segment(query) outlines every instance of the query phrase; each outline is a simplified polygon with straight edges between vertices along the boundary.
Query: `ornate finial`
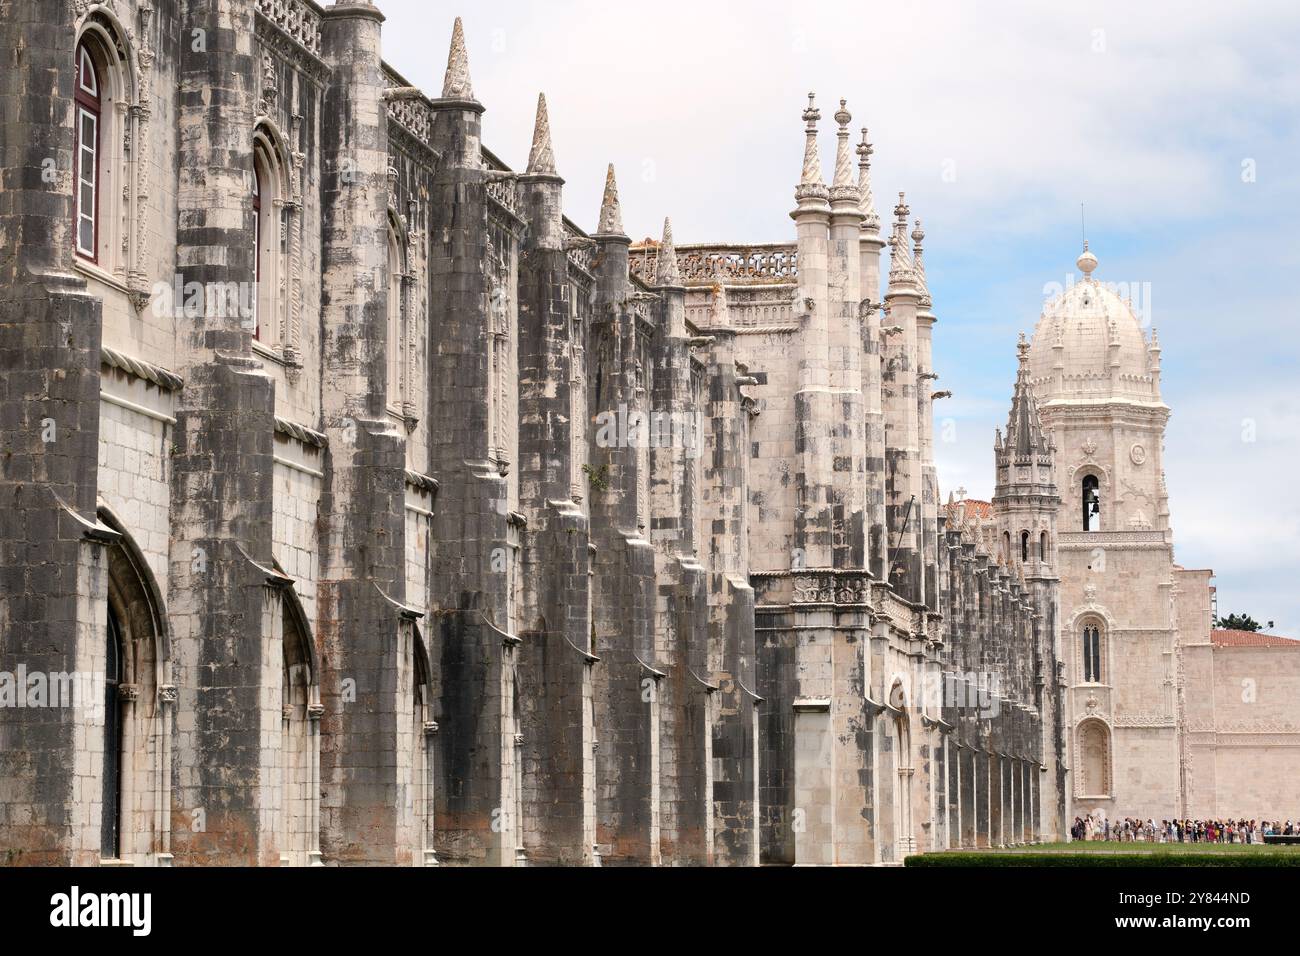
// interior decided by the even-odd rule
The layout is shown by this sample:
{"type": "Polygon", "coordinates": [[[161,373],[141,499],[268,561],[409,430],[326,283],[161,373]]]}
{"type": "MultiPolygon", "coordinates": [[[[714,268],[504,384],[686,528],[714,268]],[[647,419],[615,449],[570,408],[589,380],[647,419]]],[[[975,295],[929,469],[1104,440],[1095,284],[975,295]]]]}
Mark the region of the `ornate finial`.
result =
{"type": "Polygon", "coordinates": [[[1030,346],[1025,333],[1020,331],[1017,347],[1019,361],[1022,366],[1026,365],[1028,362],[1030,346]]]}
{"type": "Polygon", "coordinates": [[[608,168],[607,177],[603,195],[599,220],[598,233],[604,235],[624,235],[624,229],[621,217],[621,212],[616,183],[614,166],[611,162],[608,168]]]}
{"type": "Polygon", "coordinates": [[[1083,272],[1086,278],[1091,278],[1092,273],[1098,267],[1098,261],[1095,255],[1090,252],[1088,246],[1088,242],[1085,238],[1083,251],[1076,263],[1081,272],[1083,272]]]}
{"type": "Polygon", "coordinates": [[[895,231],[901,234],[905,233],[907,219],[910,214],[910,209],[906,203],[905,198],[905,192],[899,191],[899,201],[894,210],[894,214],[896,218],[895,231]]]}
{"type": "Polygon", "coordinates": [[[859,158],[859,166],[861,171],[869,171],[870,167],[870,158],[874,153],[874,149],[869,140],[869,132],[867,127],[861,129],[862,139],[856,151],[859,158]]]}
{"type": "Polygon", "coordinates": [[[474,98],[468,66],[468,58],[461,17],[457,17],[454,23],[453,32],[442,96],[446,99],[473,100],[474,98]]]}
{"type": "Polygon", "coordinates": [[[856,207],[860,200],[860,195],[853,182],[852,155],[849,126],[852,118],[846,107],[846,100],[841,99],[840,108],[834,116],[838,125],[836,163],[835,172],[831,194],[831,200],[839,202],[850,202],[856,207]]]}
{"type": "Polygon", "coordinates": [[[801,116],[807,125],[807,131],[813,133],[817,131],[816,123],[821,119],[820,110],[815,107],[815,92],[809,92],[808,97],[809,102],[807,108],[801,116]]]}
{"type": "Polygon", "coordinates": [[[533,139],[529,157],[527,170],[527,174],[555,175],[557,171],[552,142],[547,105],[544,93],[540,93],[538,100],[533,139]]]}
{"type": "Polygon", "coordinates": [[[829,194],[824,182],[817,140],[817,124],[821,116],[820,112],[815,105],[815,93],[809,93],[809,106],[802,115],[806,125],[806,140],[804,161],[800,184],[796,194],[796,199],[813,198],[828,198],[829,194]]]}
{"type": "Polygon", "coordinates": [[[922,244],[925,234],[922,228],[922,220],[916,219],[914,225],[914,229],[911,235],[918,257],[922,249],[922,244]]]}
{"type": "Polygon", "coordinates": [[[657,286],[681,286],[681,280],[673,238],[671,223],[670,219],[665,218],[662,240],[658,250],[655,281],[657,286]]]}

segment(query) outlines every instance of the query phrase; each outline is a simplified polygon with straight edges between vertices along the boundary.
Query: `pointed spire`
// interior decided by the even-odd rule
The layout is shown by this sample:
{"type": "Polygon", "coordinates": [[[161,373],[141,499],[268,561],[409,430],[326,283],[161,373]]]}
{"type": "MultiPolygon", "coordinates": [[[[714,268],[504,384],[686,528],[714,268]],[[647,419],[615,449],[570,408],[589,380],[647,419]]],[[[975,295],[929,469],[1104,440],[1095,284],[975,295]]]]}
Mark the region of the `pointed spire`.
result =
{"type": "Polygon", "coordinates": [[[901,285],[915,285],[915,277],[907,233],[907,219],[911,209],[906,204],[904,192],[899,192],[899,202],[894,211],[895,217],[892,234],[889,240],[891,251],[889,278],[889,287],[893,289],[901,285]]]}
{"type": "Polygon", "coordinates": [[[796,192],[796,198],[800,200],[807,198],[829,198],[829,193],[824,182],[817,140],[817,124],[821,116],[820,112],[815,105],[815,93],[809,93],[809,104],[802,117],[806,125],[806,139],[804,161],[800,184],[796,192]]]}
{"type": "Polygon", "coordinates": [[[928,287],[928,282],[925,272],[923,260],[923,248],[922,244],[925,236],[921,221],[917,218],[911,237],[913,241],[913,259],[916,282],[921,295],[921,304],[924,308],[928,308],[933,304],[928,287]]]}
{"type": "Polygon", "coordinates": [[[552,142],[547,105],[544,93],[539,93],[533,138],[526,172],[531,175],[556,175],[557,171],[552,142]]]}
{"type": "Polygon", "coordinates": [[[858,185],[860,197],[859,208],[864,216],[864,227],[869,231],[878,232],[880,221],[875,205],[870,180],[870,158],[875,151],[869,140],[868,128],[863,127],[862,132],[862,139],[857,149],[859,160],[859,172],[858,185]]]}
{"type": "Polygon", "coordinates": [[[442,97],[446,99],[473,100],[474,96],[469,72],[468,59],[462,20],[457,16],[454,25],[442,97]]]}
{"type": "Polygon", "coordinates": [[[852,117],[847,108],[846,100],[841,99],[840,108],[834,116],[838,125],[836,163],[834,178],[830,195],[834,202],[850,202],[856,207],[860,200],[860,196],[853,182],[852,155],[852,148],[850,144],[850,133],[848,127],[852,117]]]}
{"type": "Polygon", "coordinates": [[[1008,420],[1005,444],[1002,449],[1005,455],[1000,455],[1000,464],[1009,464],[1012,459],[1022,459],[1029,456],[1045,454],[1049,449],[1049,442],[1042,428],[1030,378],[1029,358],[1031,347],[1025,335],[1022,331],[1017,342],[1018,369],[1011,409],[1008,420]]]}
{"type": "Polygon", "coordinates": [[[681,278],[673,238],[670,218],[665,218],[662,240],[658,250],[655,281],[657,286],[681,286],[681,278]]]}
{"type": "Polygon", "coordinates": [[[624,231],[615,175],[614,165],[611,163],[608,168],[597,232],[602,235],[623,235],[624,231]]]}

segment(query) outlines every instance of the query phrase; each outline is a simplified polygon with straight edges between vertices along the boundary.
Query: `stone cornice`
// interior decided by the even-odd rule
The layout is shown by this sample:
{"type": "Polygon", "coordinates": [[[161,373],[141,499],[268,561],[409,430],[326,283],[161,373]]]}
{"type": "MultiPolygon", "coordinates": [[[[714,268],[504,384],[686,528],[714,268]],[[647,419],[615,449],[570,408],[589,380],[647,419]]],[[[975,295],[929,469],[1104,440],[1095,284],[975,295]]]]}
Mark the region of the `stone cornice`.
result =
{"type": "Polygon", "coordinates": [[[131,357],[107,346],[101,346],[101,364],[118,369],[138,378],[143,379],[169,391],[179,391],[184,387],[184,381],[181,377],[166,369],[131,357]]]}
{"type": "Polygon", "coordinates": [[[310,446],[323,449],[328,445],[328,439],[326,435],[289,420],[276,416],[275,421],[275,428],[276,432],[290,437],[310,446]]]}

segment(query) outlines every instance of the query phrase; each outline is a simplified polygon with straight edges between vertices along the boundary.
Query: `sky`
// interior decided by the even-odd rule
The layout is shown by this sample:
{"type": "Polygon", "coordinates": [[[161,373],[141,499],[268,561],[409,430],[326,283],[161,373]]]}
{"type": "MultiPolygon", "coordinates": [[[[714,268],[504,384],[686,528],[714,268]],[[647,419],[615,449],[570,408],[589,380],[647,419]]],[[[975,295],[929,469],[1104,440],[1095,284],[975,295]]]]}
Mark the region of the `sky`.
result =
{"type": "Polygon", "coordinates": [[[546,92],[567,214],[583,228],[594,229],[607,163],[616,164],[625,225],[632,238],[657,237],[671,215],[677,242],[792,241],[791,212],[803,154],[802,111],[812,90],[823,113],[821,150],[828,182],[833,172],[834,114],[841,97],[874,144],[873,181],[879,212],[886,221],[901,189],[924,226],[927,275],[936,305],[935,369],[954,396],[935,410],[951,439],[936,446],[943,497],[958,486],[985,500],[993,493],[993,429],[1005,423],[1015,374],[1017,331],[1032,332],[1050,286],[1067,283],[1081,246],[1083,217],[1100,280],[1128,284],[1163,344],[1163,398],[1173,409],[1164,453],[1178,564],[1215,569],[1220,613],[1247,612],[1277,633],[1300,638],[1300,494],[1290,492],[1300,464],[1300,298],[1300,5],[1291,0],[1215,5],[1100,0],[1071,6],[1036,2],[744,3],[475,0],[457,6],[426,0],[380,0],[385,60],[435,97],[441,89],[453,17],[463,15],[475,94],[485,106],[484,143],[514,169],[525,167],[538,91],[546,92]]]}

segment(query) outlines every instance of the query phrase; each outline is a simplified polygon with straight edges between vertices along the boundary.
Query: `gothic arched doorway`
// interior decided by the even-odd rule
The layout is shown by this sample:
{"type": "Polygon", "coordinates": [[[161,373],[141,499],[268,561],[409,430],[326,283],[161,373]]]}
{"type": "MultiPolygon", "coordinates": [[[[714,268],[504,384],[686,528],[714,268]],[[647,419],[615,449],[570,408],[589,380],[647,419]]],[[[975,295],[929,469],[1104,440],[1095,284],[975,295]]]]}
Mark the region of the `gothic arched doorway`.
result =
{"type": "Polygon", "coordinates": [[[103,756],[100,786],[101,858],[142,863],[149,854],[168,852],[167,793],[171,759],[159,691],[165,680],[166,661],[169,657],[165,613],[155,578],[141,550],[106,508],[99,508],[100,520],[120,536],[107,550],[108,590],[104,621],[103,670],[103,756]]]}
{"type": "Polygon", "coordinates": [[[912,782],[914,771],[911,751],[910,726],[907,710],[907,700],[901,681],[895,681],[888,698],[890,720],[889,730],[894,758],[893,797],[894,843],[898,861],[908,854],[915,852],[916,846],[913,834],[912,807],[912,782]]]}
{"type": "Polygon", "coordinates": [[[120,696],[123,656],[122,627],[110,601],[107,617],[103,697],[104,713],[104,754],[101,794],[101,858],[113,860],[120,858],[121,844],[121,777],[122,755],[122,718],[120,696]]]}

